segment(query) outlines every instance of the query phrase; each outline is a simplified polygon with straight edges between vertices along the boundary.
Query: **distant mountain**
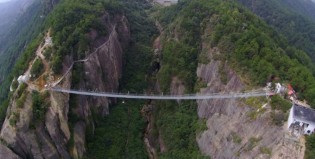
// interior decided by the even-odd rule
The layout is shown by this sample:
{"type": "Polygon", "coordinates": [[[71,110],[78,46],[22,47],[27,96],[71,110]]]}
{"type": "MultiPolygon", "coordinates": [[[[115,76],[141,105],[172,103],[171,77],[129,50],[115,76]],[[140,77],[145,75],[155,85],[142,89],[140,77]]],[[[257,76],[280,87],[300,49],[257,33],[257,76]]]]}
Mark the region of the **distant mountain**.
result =
{"type": "Polygon", "coordinates": [[[11,0],[13,1],[3,2],[5,3],[0,3],[0,11],[1,9],[0,16],[0,40],[2,39],[12,26],[15,22],[19,15],[23,14],[27,8],[28,7],[31,5],[34,0],[11,0]]]}
{"type": "Polygon", "coordinates": [[[300,14],[301,14],[310,18],[313,20],[315,20],[315,0],[281,0],[288,5],[286,6],[293,10],[300,14]]]}
{"type": "MultiPolygon", "coordinates": [[[[9,84],[11,83],[12,79],[8,78],[16,61],[24,51],[26,47],[34,38],[38,36],[42,29],[43,22],[45,18],[44,13],[46,9],[47,11],[45,12],[50,12],[48,10],[50,6],[45,4],[54,4],[49,0],[35,0],[30,6],[26,7],[26,6],[30,4],[22,3],[25,5],[19,5],[24,7],[20,7],[20,15],[16,16],[16,19],[13,20],[13,24],[2,32],[6,34],[0,40],[0,103],[6,98],[4,94],[5,94],[9,88],[9,84]]],[[[21,2],[32,2],[29,0],[21,0],[21,2]]],[[[3,13],[1,10],[1,15],[5,15],[3,13]]]]}
{"type": "MultiPolygon", "coordinates": [[[[309,55],[313,62],[315,62],[315,7],[314,3],[309,0],[247,0],[237,0],[242,4],[249,9],[258,16],[262,18],[265,22],[275,29],[278,33],[283,35],[288,41],[290,45],[302,50],[309,55]]],[[[292,57],[297,59],[305,65],[306,65],[310,68],[312,67],[309,62],[305,59],[298,59],[302,56],[292,57]]]]}

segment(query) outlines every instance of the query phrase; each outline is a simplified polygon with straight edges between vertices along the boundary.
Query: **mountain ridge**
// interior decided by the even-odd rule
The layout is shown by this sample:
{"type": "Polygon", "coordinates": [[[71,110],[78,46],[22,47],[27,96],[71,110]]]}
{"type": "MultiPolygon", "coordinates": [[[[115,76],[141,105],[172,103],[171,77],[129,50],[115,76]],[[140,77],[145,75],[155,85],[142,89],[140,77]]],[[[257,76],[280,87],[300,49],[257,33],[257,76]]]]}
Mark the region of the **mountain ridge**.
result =
{"type": "Polygon", "coordinates": [[[0,41],[4,40],[3,39],[9,31],[10,29],[14,24],[17,18],[24,13],[27,8],[32,4],[34,0],[24,0],[20,1],[14,0],[13,1],[3,2],[5,3],[0,3],[0,11],[1,9],[0,18],[0,41]]]}
{"type": "Polygon", "coordinates": [[[47,16],[44,28],[40,31],[42,35],[33,41],[16,66],[12,80],[30,70],[32,77],[24,83],[19,83],[15,80],[10,81],[11,92],[8,96],[5,118],[1,131],[0,152],[16,154],[21,158],[150,158],[250,158],[254,157],[267,158],[279,158],[283,157],[304,158],[305,143],[296,143],[286,142],[286,132],[284,126],[289,109],[288,102],[280,96],[270,97],[224,100],[220,99],[191,101],[149,101],[124,100],[101,97],[91,97],[48,91],[44,88],[55,84],[62,88],[71,89],[96,90],[102,92],[138,92],[161,94],[165,93],[175,95],[194,93],[202,94],[233,91],[238,92],[264,87],[267,82],[278,82],[291,83],[299,97],[314,105],[315,79],[311,68],[304,64],[312,64],[306,53],[291,45],[279,32],[245,8],[234,1],[209,0],[179,1],[177,5],[166,7],[154,6],[146,0],[121,0],[117,1],[105,0],[65,0],[59,2],[47,16]],[[271,105],[278,100],[277,106],[271,105]]]}

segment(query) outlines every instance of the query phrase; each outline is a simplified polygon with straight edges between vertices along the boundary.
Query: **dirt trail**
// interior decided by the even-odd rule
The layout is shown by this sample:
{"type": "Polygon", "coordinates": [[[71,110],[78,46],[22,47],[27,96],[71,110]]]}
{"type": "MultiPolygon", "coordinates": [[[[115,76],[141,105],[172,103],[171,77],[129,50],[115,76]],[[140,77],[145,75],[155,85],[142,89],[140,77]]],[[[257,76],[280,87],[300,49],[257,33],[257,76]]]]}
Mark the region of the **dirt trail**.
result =
{"type": "Polygon", "coordinates": [[[36,52],[37,57],[39,57],[42,61],[42,62],[44,65],[45,72],[48,72],[50,68],[48,63],[44,55],[43,56],[43,51],[44,53],[45,49],[52,46],[52,44],[46,41],[51,41],[50,32],[48,32],[45,38],[45,42],[43,46],[39,48],[36,52]]]}
{"type": "Polygon", "coordinates": [[[24,76],[30,76],[31,74],[31,70],[36,60],[40,59],[42,62],[44,66],[44,73],[43,73],[36,79],[32,82],[31,81],[27,81],[26,83],[28,86],[29,91],[35,90],[39,90],[46,84],[44,76],[49,72],[50,68],[50,67],[44,55],[42,54],[45,49],[52,46],[52,43],[50,35],[50,29],[45,36],[45,41],[43,45],[41,43],[38,47],[36,51],[36,56],[32,62],[30,62],[29,66],[25,73],[24,72],[24,76]]]}

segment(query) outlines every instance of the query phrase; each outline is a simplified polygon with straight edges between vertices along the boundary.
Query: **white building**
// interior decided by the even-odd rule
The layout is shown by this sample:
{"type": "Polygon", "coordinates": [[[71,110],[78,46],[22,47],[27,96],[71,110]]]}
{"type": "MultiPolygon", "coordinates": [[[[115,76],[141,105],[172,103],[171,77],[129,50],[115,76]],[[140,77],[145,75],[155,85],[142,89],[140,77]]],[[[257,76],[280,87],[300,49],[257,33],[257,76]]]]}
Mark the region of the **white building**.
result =
{"type": "Polygon", "coordinates": [[[287,88],[283,85],[282,85],[279,83],[275,83],[275,93],[278,94],[283,94],[287,92],[287,88]]]}
{"type": "Polygon", "coordinates": [[[50,45],[51,47],[52,43],[52,38],[51,37],[47,37],[45,40],[45,45],[50,45]]]}
{"type": "Polygon", "coordinates": [[[288,128],[290,132],[297,136],[304,134],[310,134],[314,133],[315,125],[315,111],[314,109],[299,105],[295,103],[294,103],[290,111],[289,117],[288,120],[288,128]]]}
{"type": "Polygon", "coordinates": [[[19,84],[28,82],[30,78],[30,75],[22,75],[20,76],[19,76],[17,80],[19,84]]]}

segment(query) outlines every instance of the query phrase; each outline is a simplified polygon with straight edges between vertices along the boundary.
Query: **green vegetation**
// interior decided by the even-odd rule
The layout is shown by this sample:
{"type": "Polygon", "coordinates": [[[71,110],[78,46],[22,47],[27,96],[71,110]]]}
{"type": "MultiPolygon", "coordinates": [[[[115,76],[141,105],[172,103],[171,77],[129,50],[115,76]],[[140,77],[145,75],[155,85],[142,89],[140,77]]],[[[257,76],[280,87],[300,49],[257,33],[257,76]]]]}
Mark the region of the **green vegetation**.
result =
{"type": "Polygon", "coordinates": [[[43,121],[44,117],[50,101],[47,101],[46,98],[47,98],[49,94],[48,93],[43,95],[36,91],[33,91],[32,94],[32,100],[33,116],[33,120],[37,122],[43,121]]]}
{"type": "Polygon", "coordinates": [[[3,146],[8,146],[9,144],[2,138],[0,138],[0,144],[5,145],[3,146]]]}
{"type": "Polygon", "coordinates": [[[196,84],[194,90],[196,92],[200,91],[201,88],[203,88],[207,87],[207,83],[203,81],[203,80],[198,78],[196,82],[196,84]]]}
{"type": "Polygon", "coordinates": [[[223,69],[225,69],[224,66],[225,68],[225,63],[221,62],[219,66],[219,70],[220,78],[221,82],[226,85],[228,81],[227,72],[223,69]]]}
{"type": "Polygon", "coordinates": [[[176,24],[179,40],[177,41],[168,40],[163,51],[163,66],[161,69],[159,78],[162,84],[162,89],[167,90],[170,79],[169,77],[176,76],[182,77],[188,88],[194,82],[196,63],[196,59],[200,50],[200,37],[202,34],[202,28],[211,28],[207,42],[213,47],[218,46],[224,53],[225,59],[240,73],[249,77],[252,85],[264,85],[272,77],[280,77],[282,81],[289,81],[299,94],[299,98],[305,98],[313,105],[315,105],[314,95],[315,79],[312,73],[311,67],[305,66],[305,62],[298,59],[295,57],[305,57],[305,53],[302,51],[290,46],[288,42],[259,19],[247,10],[241,7],[236,3],[229,1],[229,3],[215,0],[209,1],[201,0],[195,1],[181,1],[178,5],[166,8],[162,12],[164,13],[160,17],[161,23],[168,26],[167,29],[172,29],[176,24]],[[173,66],[176,62],[179,65],[173,66]]]}
{"type": "MultiPolygon", "coordinates": [[[[151,62],[153,58],[152,55],[152,48],[147,44],[140,43],[142,44],[140,44],[138,43],[130,47],[128,52],[126,52],[125,57],[124,59],[126,64],[125,65],[123,72],[123,77],[121,81],[120,82],[120,89],[124,92],[128,91],[130,92],[139,93],[143,93],[143,90],[147,89],[149,85],[149,82],[144,78],[150,73],[149,71],[151,66],[151,62]]],[[[152,28],[152,23],[151,26],[152,28]]]]}
{"type": "Polygon", "coordinates": [[[16,92],[17,96],[21,96],[23,92],[24,92],[27,87],[27,84],[23,83],[22,82],[19,86],[17,91],[16,92]]]}
{"type": "Polygon", "coordinates": [[[249,106],[256,107],[254,108],[259,108],[263,106],[263,104],[266,104],[268,102],[266,98],[267,97],[250,97],[245,99],[245,104],[249,106]]]}
{"type": "Polygon", "coordinates": [[[47,61],[51,60],[52,54],[52,53],[56,51],[52,49],[54,48],[50,47],[49,47],[45,49],[43,54],[45,58],[47,61]]]}
{"type": "Polygon", "coordinates": [[[285,121],[287,121],[288,117],[288,115],[281,111],[272,111],[270,115],[270,116],[272,123],[278,126],[282,126],[285,121]]]}
{"type": "Polygon", "coordinates": [[[17,89],[17,88],[19,84],[17,80],[18,79],[13,79],[13,80],[11,85],[13,90],[17,89]]]}
{"type": "Polygon", "coordinates": [[[79,96],[72,94],[70,94],[69,100],[69,104],[68,121],[70,131],[70,135],[71,135],[69,140],[67,144],[67,148],[69,152],[71,152],[74,146],[74,127],[76,123],[80,121],[84,122],[84,119],[83,119],[74,112],[74,111],[77,107],[78,103],[77,103],[79,96]]]}
{"type": "Polygon", "coordinates": [[[307,159],[311,159],[315,158],[315,134],[311,134],[313,135],[306,136],[306,142],[307,140],[306,145],[305,155],[304,158],[307,159]]]}
{"type": "MultiPolygon", "coordinates": [[[[290,45],[292,41],[288,41],[269,27],[265,23],[233,1],[210,0],[183,0],[177,5],[161,9],[157,17],[165,29],[165,34],[162,38],[163,48],[162,66],[157,76],[162,92],[169,92],[171,80],[176,76],[184,82],[186,93],[193,93],[206,85],[196,78],[196,70],[198,62],[207,63],[205,56],[202,52],[201,46],[203,42],[212,47],[219,47],[222,54],[215,56],[216,60],[226,61],[241,74],[250,77],[250,85],[263,85],[273,77],[278,77],[284,81],[289,81],[298,92],[300,98],[305,98],[315,107],[315,81],[313,67],[310,60],[304,52],[290,45]],[[200,41],[206,27],[211,29],[206,41],[200,41]]],[[[125,51],[125,66],[123,76],[120,82],[120,91],[142,92],[155,83],[155,74],[151,72],[152,50],[151,45],[156,31],[153,22],[147,15],[151,7],[146,0],[68,0],[61,2],[49,17],[45,28],[52,27],[54,47],[47,51],[48,56],[52,54],[51,60],[54,73],[60,73],[65,57],[71,57],[75,60],[84,58],[87,52],[91,52],[92,48],[91,40],[87,33],[94,29],[98,34],[98,38],[106,36],[108,32],[106,25],[100,18],[108,13],[110,20],[114,20],[116,15],[126,15],[130,24],[132,37],[130,45],[125,51]]],[[[145,102],[132,101],[111,106],[109,117],[101,118],[93,109],[93,117],[96,127],[94,133],[91,127],[87,127],[87,158],[147,158],[147,153],[143,144],[143,132],[145,128],[145,121],[141,115],[140,111],[145,102]]],[[[206,158],[200,154],[196,141],[196,134],[207,128],[204,121],[199,120],[196,112],[197,106],[195,101],[161,101],[156,103],[153,112],[155,120],[154,134],[162,137],[169,151],[159,154],[160,158],[206,158]]],[[[20,58],[8,80],[1,83],[0,98],[3,103],[0,108],[0,117],[3,121],[9,100],[4,100],[7,96],[8,87],[13,78],[23,73],[28,65],[43,37],[41,34],[36,40],[32,41],[20,58]]],[[[34,120],[39,121],[43,120],[48,104],[44,101],[47,97],[37,92],[32,92],[34,120]]],[[[286,112],[290,106],[281,97],[275,96],[272,100],[272,108],[286,112]]],[[[82,66],[78,65],[74,67],[72,83],[77,84],[81,80],[82,66]]],[[[261,138],[251,138],[244,150],[251,151],[257,144],[261,138]]],[[[22,84],[17,93],[19,97],[17,102],[22,103],[26,96],[24,92],[26,85],[22,84]]],[[[281,124],[285,117],[279,116],[275,110],[271,117],[276,124],[281,124]]],[[[74,112],[70,110],[69,121],[73,124],[81,120],[74,112]]],[[[228,80],[222,63],[220,67],[221,80],[224,84],[228,80]]],[[[241,138],[236,134],[232,134],[233,143],[242,143],[241,138]]],[[[308,142],[307,156],[313,156],[311,149],[315,146],[308,142]]],[[[40,62],[35,65],[33,72],[37,74],[41,71],[40,62]]],[[[12,54],[12,60],[9,60],[10,64],[5,64],[9,68],[18,56],[17,54],[12,54]]],[[[249,99],[245,101],[250,105],[255,105],[262,102],[249,99]]],[[[260,147],[261,153],[272,154],[268,148],[260,147]]],[[[25,40],[18,45],[19,50],[24,50],[25,40]]],[[[71,96],[70,105],[75,106],[75,97],[71,96]]],[[[9,124],[15,125],[17,121],[13,117],[9,124]]],[[[73,135],[68,144],[69,147],[73,146],[73,135]]],[[[312,51],[312,47],[307,47],[304,51],[312,51]]],[[[253,113],[252,119],[258,115],[253,113]]],[[[297,42],[302,38],[297,37],[297,42]]],[[[312,141],[312,137],[307,140],[312,141]]]]}
{"type": "Polygon", "coordinates": [[[4,38],[5,40],[0,41],[1,44],[0,47],[1,56],[0,61],[1,65],[0,70],[0,123],[2,124],[5,116],[4,116],[9,103],[8,101],[9,88],[12,80],[22,74],[28,66],[30,59],[33,59],[37,47],[39,43],[39,39],[41,40],[42,35],[39,34],[43,29],[43,23],[46,18],[41,18],[42,12],[43,12],[42,7],[47,1],[47,0],[43,1],[36,1],[17,19],[15,24],[4,38]]]}
{"type": "Polygon", "coordinates": [[[292,105],[289,101],[284,99],[278,95],[274,95],[276,96],[272,96],[271,99],[271,104],[270,102],[272,109],[280,110],[284,112],[285,113],[290,109],[292,105]]]}
{"type": "Polygon", "coordinates": [[[272,150],[270,148],[266,147],[260,147],[260,152],[263,154],[268,154],[270,157],[272,153],[272,150]]]}
{"type": "Polygon", "coordinates": [[[27,95],[27,93],[23,92],[25,93],[21,93],[23,94],[18,98],[16,102],[16,106],[19,108],[22,108],[25,102],[27,95]]]}
{"type": "Polygon", "coordinates": [[[9,105],[10,101],[9,103],[9,99],[4,99],[6,100],[3,100],[2,104],[0,106],[0,116],[1,122],[0,120],[1,124],[1,126],[6,116],[7,109],[9,105]]]}
{"type": "Polygon", "coordinates": [[[205,119],[199,119],[197,122],[196,134],[202,133],[203,132],[207,130],[208,129],[207,124],[207,120],[205,119]]]}
{"type": "Polygon", "coordinates": [[[288,100],[286,100],[282,97],[278,95],[275,95],[271,97],[271,101],[270,104],[273,111],[271,112],[270,116],[272,123],[279,126],[283,125],[283,124],[287,119],[289,111],[292,105],[288,100]]]}
{"type": "MultiPolygon", "coordinates": [[[[254,2],[246,0],[237,0],[247,7],[260,17],[267,23],[274,28],[277,32],[282,34],[282,36],[288,39],[288,43],[292,46],[287,46],[286,52],[291,58],[295,58],[301,63],[310,68],[314,70],[314,65],[311,61],[315,62],[315,47],[314,43],[315,39],[314,35],[315,31],[315,23],[313,16],[302,13],[308,9],[314,9],[314,5],[308,5],[303,7],[299,6],[308,3],[313,3],[310,1],[303,1],[281,0],[283,1],[274,0],[256,1],[254,2]],[[304,51],[304,52],[296,50],[294,47],[304,51]],[[312,61],[310,59],[305,53],[306,53],[311,57],[312,61]]],[[[283,45],[287,45],[285,42],[283,45]]]]}
{"type": "Polygon", "coordinates": [[[55,52],[54,56],[52,56],[52,68],[55,73],[60,73],[62,68],[62,64],[64,57],[68,55],[72,55],[75,60],[81,59],[85,57],[85,53],[90,50],[90,40],[87,34],[92,30],[97,31],[97,38],[101,37],[107,34],[108,32],[103,21],[102,21],[101,17],[105,15],[104,11],[108,8],[115,6],[115,7],[119,7],[119,2],[116,2],[108,0],[100,0],[92,1],[94,0],[82,1],[71,0],[69,1],[62,1],[53,11],[50,15],[49,19],[47,24],[52,27],[52,32],[54,44],[53,49],[55,52]]]}
{"type": "MultiPolygon", "coordinates": [[[[211,31],[208,43],[212,46],[217,46],[224,51],[225,59],[239,72],[250,77],[252,85],[264,85],[272,77],[279,77],[284,81],[289,81],[299,94],[299,98],[305,98],[315,106],[315,101],[312,97],[314,94],[315,80],[311,70],[302,62],[288,54],[299,54],[304,52],[289,46],[287,41],[265,24],[265,23],[237,4],[232,2],[228,3],[214,0],[211,1],[199,0],[190,2],[186,1],[182,1],[171,9],[175,10],[179,14],[170,15],[169,11],[165,11],[166,16],[161,18],[162,22],[166,23],[170,20],[176,21],[177,25],[181,26],[180,35],[179,43],[189,44],[193,41],[195,42],[194,49],[199,48],[200,41],[198,37],[202,32],[201,27],[205,28],[210,27],[211,31]],[[198,10],[197,14],[187,10],[198,10]],[[223,43],[227,45],[219,45],[223,43]]],[[[176,67],[168,66],[172,68],[167,70],[167,65],[161,68],[162,73],[165,75],[160,78],[168,84],[166,76],[173,76],[173,68],[177,69],[182,68],[178,72],[183,75],[182,70],[190,70],[193,62],[196,55],[192,55],[194,51],[193,49],[190,55],[187,50],[190,50],[183,44],[176,44],[181,52],[187,52],[190,56],[185,56],[184,53],[179,56],[176,54],[176,50],[171,50],[174,42],[171,41],[166,45],[164,61],[168,61],[168,53],[178,58],[175,63],[185,63],[176,67]],[[180,58],[190,57],[190,59],[185,61],[180,58]],[[181,48],[187,48],[182,51],[181,48]]],[[[184,79],[188,79],[193,82],[188,73],[184,79]]]]}
{"type": "Polygon", "coordinates": [[[72,85],[71,87],[75,89],[78,88],[79,84],[80,84],[80,80],[83,80],[80,78],[84,77],[84,68],[83,70],[84,65],[81,63],[77,63],[79,64],[75,64],[73,67],[72,72],[72,82],[71,80],[72,85]]]}
{"type": "MultiPolygon", "coordinates": [[[[157,109],[155,115],[156,129],[160,130],[162,138],[165,143],[168,150],[167,152],[160,154],[160,158],[166,159],[171,158],[191,159],[192,158],[207,158],[200,154],[196,141],[196,137],[197,131],[200,127],[198,122],[197,109],[197,105],[195,101],[182,101],[178,104],[177,102],[173,101],[161,101],[156,103],[157,109]]],[[[205,127],[201,128],[205,130],[205,127]]]]}
{"type": "MultiPolygon", "coordinates": [[[[35,56],[35,52],[37,48],[40,43],[40,41],[42,38],[41,34],[40,36],[39,36],[31,42],[25,50],[23,54],[19,58],[15,64],[15,65],[7,79],[0,84],[0,99],[1,107],[0,112],[1,110],[5,111],[0,113],[0,123],[2,123],[5,117],[1,115],[5,115],[5,113],[8,106],[9,102],[6,102],[8,95],[10,85],[13,79],[23,74],[26,69],[29,65],[29,63],[34,56],[35,56]]],[[[18,91],[18,96],[20,96],[27,86],[27,85],[23,83],[23,84],[20,85],[17,91],[18,91]]]]}
{"type": "Polygon", "coordinates": [[[256,120],[259,114],[257,111],[253,110],[253,111],[246,112],[246,114],[250,121],[256,120]]]}
{"type": "MultiPolygon", "coordinates": [[[[296,60],[307,68],[309,68],[309,72],[308,70],[299,66],[284,66],[281,61],[278,68],[284,71],[288,71],[287,74],[292,77],[284,79],[294,83],[294,88],[298,87],[298,93],[301,93],[299,97],[305,97],[312,107],[315,108],[315,99],[314,101],[315,94],[314,81],[311,76],[311,71],[314,75],[315,48],[314,41],[315,41],[314,34],[315,30],[314,15],[314,4],[310,5],[311,1],[289,1],[291,0],[280,1],[274,0],[258,1],[239,0],[239,1],[265,20],[265,22],[272,26],[281,34],[288,39],[288,43],[282,43],[282,48],[287,55],[296,60]],[[306,54],[306,53],[311,57],[312,61],[310,59],[306,54]],[[303,50],[304,51],[297,50],[296,48],[303,50]],[[301,75],[301,78],[296,78],[301,75]],[[313,12],[307,12],[311,10],[313,12]],[[283,69],[288,68],[290,69],[283,69]]],[[[305,158],[315,158],[315,150],[314,139],[311,137],[306,137],[306,151],[305,158]]],[[[279,113],[273,112],[271,115],[273,121],[276,125],[282,124],[286,117],[283,113],[279,113]]],[[[280,107],[273,107],[277,109],[286,110],[290,107],[286,104],[282,102],[278,106],[283,105],[280,107]]],[[[283,79],[283,77],[282,72],[279,77],[283,79]]]]}
{"type": "MultiPolygon", "coordinates": [[[[174,32],[173,28],[175,28],[178,35],[178,39],[173,38],[171,33],[164,36],[162,55],[163,53],[162,62],[163,64],[157,76],[159,81],[160,86],[163,92],[169,92],[171,81],[173,77],[177,77],[182,80],[185,87],[186,93],[191,93],[207,85],[199,80],[197,80],[196,75],[198,60],[199,59],[204,62],[203,58],[199,58],[200,47],[201,41],[200,37],[202,32],[201,22],[206,15],[206,13],[199,10],[199,7],[205,6],[202,1],[181,1],[177,5],[162,9],[159,13],[158,19],[166,30],[164,32],[169,33],[174,32]]],[[[157,108],[154,112],[155,124],[155,132],[159,132],[168,150],[168,151],[160,154],[160,158],[207,158],[200,153],[196,142],[196,134],[200,131],[200,122],[197,115],[197,105],[195,101],[182,101],[178,103],[173,101],[161,101],[156,103],[157,108]]],[[[201,129],[207,129],[203,125],[201,129]]],[[[203,53],[200,56],[205,56],[203,53]]]]}
{"type": "MultiPolygon", "coordinates": [[[[0,70],[0,81],[4,81],[11,71],[13,67],[17,61],[16,60],[20,58],[21,53],[25,51],[25,46],[31,43],[32,40],[39,35],[40,31],[42,30],[42,26],[44,19],[40,17],[42,10],[41,11],[42,3],[39,1],[35,1],[17,20],[14,26],[8,32],[7,36],[1,41],[0,51],[2,55],[0,61],[1,65],[0,70]]],[[[23,61],[26,63],[27,65],[27,61],[23,61]]],[[[13,79],[11,77],[10,81],[13,79]]],[[[24,69],[24,67],[21,68],[24,69]]],[[[29,57],[30,58],[33,56],[29,57]]]]}
{"type": "Polygon", "coordinates": [[[144,159],[148,158],[148,156],[143,143],[143,133],[146,123],[141,115],[140,111],[144,103],[139,101],[129,101],[129,100],[124,103],[118,104],[112,107],[109,115],[104,118],[100,118],[97,120],[96,127],[97,127],[93,135],[92,128],[87,129],[88,132],[87,137],[87,146],[88,150],[87,154],[87,158],[91,159],[112,158],[127,158],[144,159]]]}
{"type": "Polygon", "coordinates": [[[233,142],[237,144],[241,144],[242,140],[242,139],[236,132],[232,132],[231,135],[233,142]]]}
{"type": "Polygon", "coordinates": [[[255,147],[256,147],[258,143],[259,143],[262,138],[251,137],[246,145],[247,146],[243,149],[246,151],[250,151],[255,147]]]}
{"type": "MultiPolygon", "coordinates": [[[[198,53],[196,47],[197,44],[191,45],[187,44],[183,41],[184,42],[178,42],[174,40],[170,41],[165,42],[163,50],[163,66],[160,71],[158,76],[161,84],[162,89],[164,92],[168,92],[169,90],[172,77],[177,76],[185,82],[185,86],[189,88],[186,89],[190,90],[193,89],[196,81],[196,77],[195,72],[197,68],[197,57],[198,53]]],[[[193,41],[193,38],[188,40],[193,41]]]]}
{"type": "Polygon", "coordinates": [[[14,112],[9,120],[9,124],[13,127],[16,126],[17,121],[18,122],[20,115],[19,113],[15,112],[15,114],[14,112]]]}
{"type": "MultiPolygon", "coordinates": [[[[104,118],[101,117],[95,112],[93,116],[96,126],[94,133],[93,134],[91,126],[87,128],[87,153],[86,158],[92,159],[115,158],[135,158],[140,159],[148,157],[143,140],[143,136],[146,125],[145,120],[140,113],[141,109],[146,103],[143,101],[128,100],[123,103],[119,99],[118,104],[110,106],[110,114],[104,118]]],[[[151,73],[150,70],[153,52],[151,45],[153,40],[152,37],[156,32],[153,21],[149,20],[146,12],[149,7],[149,3],[144,0],[126,1],[128,0],[119,0],[117,1],[106,1],[106,11],[110,13],[111,16],[123,12],[127,17],[130,24],[132,37],[132,43],[126,50],[124,57],[124,67],[122,79],[120,81],[120,91],[125,92],[127,91],[139,93],[148,88],[150,84],[149,79],[146,79],[146,76],[151,73]]]]}
{"type": "MultiPolygon", "coordinates": [[[[262,21],[247,10],[241,7],[233,1],[224,1],[214,0],[210,1],[204,0],[197,0],[193,1],[183,0],[178,3],[178,5],[169,7],[162,10],[159,19],[164,26],[166,32],[170,32],[164,39],[163,58],[162,60],[163,64],[158,76],[161,87],[164,92],[168,92],[172,77],[176,76],[183,80],[186,87],[187,93],[191,93],[192,87],[196,82],[195,75],[197,59],[203,59],[198,57],[204,57],[200,48],[200,38],[206,28],[211,28],[206,41],[211,47],[217,46],[224,54],[220,56],[219,60],[225,60],[242,75],[250,78],[250,85],[259,85],[264,86],[267,81],[274,77],[278,77],[283,81],[289,81],[299,93],[299,98],[305,98],[313,105],[315,105],[314,95],[315,79],[313,75],[313,65],[305,53],[291,46],[289,42],[262,21]]],[[[177,108],[176,103],[170,104],[163,103],[158,113],[167,115],[158,118],[158,125],[163,125],[162,132],[163,137],[167,139],[174,134],[170,133],[177,127],[171,121],[163,119],[171,115],[166,113],[172,110],[177,113],[179,108],[177,108]],[[164,108],[166,104],[169,108],[164,108]]],[[[286,111],[290,108],[289,104],[274,96],[273,102],[274,108],[286,111]]],[[[285,118],[285,114],[279,114],[275,112],[273,115],[274,122],[279,123],[285,118]]],[[[252,139],[248,147],[248,150],[252,149],[257,141],[252,139]]],[[[257,114],[253,113],[249,115],[255,118],[257,114]]],[[[250,101],[251,104],[256,102],[250,101]]]]}
{"type": "Polygon", "coordinates": [[[250,111],[246,112],[246,114],[250,121],[256,120],[259,115],[264,113],[266,110],[266,108],[261,108],[265,105],[263,104],[267,104],[268,101],[266,97],[248,97],[250,98],[243,99],[245,104],[248,106],[250,106],[254,108],[250,111]]]}
{"type": "Polygon", "coordinates": [[[32,67],[30,73],[31,71],[32,78],[35,78],[39,76],[44,70],[44,66],[41,60],[42,59],[39,59],[37,58],[34,63],[32,67]]]}
{"type": "Polygon", "coordinates": [[[16,118],[15,116],[14,116],[10,118],[9,121],[10,126],[12,126],[12,127],[16,126],[16,121],[17,123],[16,118]]]}

